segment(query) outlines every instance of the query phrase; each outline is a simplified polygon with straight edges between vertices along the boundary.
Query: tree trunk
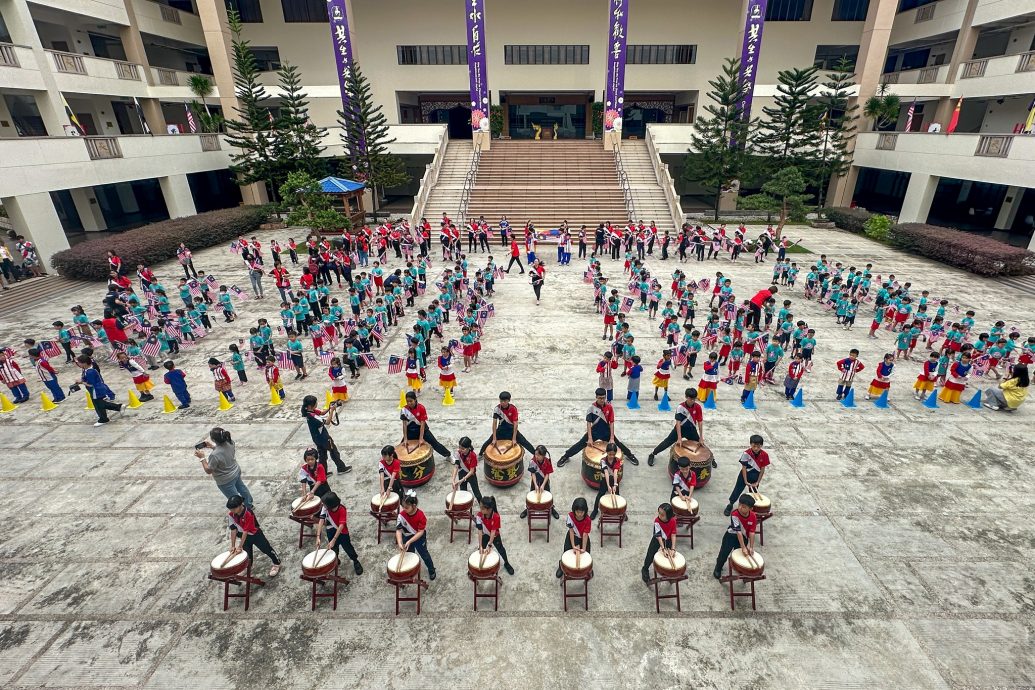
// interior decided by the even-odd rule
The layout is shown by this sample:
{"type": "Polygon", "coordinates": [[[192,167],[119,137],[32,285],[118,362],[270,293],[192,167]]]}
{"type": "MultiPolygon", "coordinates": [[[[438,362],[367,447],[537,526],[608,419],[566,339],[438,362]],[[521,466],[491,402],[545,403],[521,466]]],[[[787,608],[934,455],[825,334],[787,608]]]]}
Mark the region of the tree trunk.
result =
{"type": "Polygon", "coordinates": [[[776,231],[776,242],[779,242],[782,236],[782,232],[787,218],[787,205],[785,199],[781,205],[779,222],[776,231]]]}
{"type": "Polygon", "coordinates": [[[718,223],[719,219],[719,210],[720,206],[722,185],[721,184],[717,185],[715,200],[713,211],[714,211],[714,216],[713,221],[718,223]]]}

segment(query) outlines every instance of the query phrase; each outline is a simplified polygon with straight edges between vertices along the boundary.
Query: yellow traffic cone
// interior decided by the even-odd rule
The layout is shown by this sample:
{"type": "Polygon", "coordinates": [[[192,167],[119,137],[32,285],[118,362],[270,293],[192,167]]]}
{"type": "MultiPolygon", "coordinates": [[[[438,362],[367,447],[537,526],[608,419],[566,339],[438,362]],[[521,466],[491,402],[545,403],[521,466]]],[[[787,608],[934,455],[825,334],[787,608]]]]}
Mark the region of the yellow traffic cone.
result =
{"type": "Polygon", "coordinates": [[[17,409],[17,405],[13,404],[4,394],[0,393],[0,413],[6,413],[11,412],[17,409]]]}
{"type": "Polygon", "coordinates": [[[177,407],[173,401],[168,395],[163,395],[163,414],[173,413],[177,411],[177,407]]]}
{"type": "Polygon", "coordinates": [[[453,406],[455,403],[454,399],[452,395],[452,388],[448,386],[445,390],[445,394],[443,400],[443,406],[453,406]]]}
{"type": "Polygon", "coordinates": [[[45,412],[50,411],[59,407],[48,397],[46,393],[41,393],[41,410],[45,412]]]}
{"type": "Polygon", "coordinates": [[[283,401],[278,392],[273,386],[270,386],[270,406],[277,406],[282,405],[283,401]]]}
{"type": "Polygon", "coordinates": [[[406,405],[406,390],[402,389],[400,392],[400,398],[399,405],[398,409],[403,409],[406,405]]]}
{"type": "Polygon", "coordinates": [[[85,409],[93,411],[95,407],[93,403],[91,394],[88,391],[85,397],[86,399],[86,405],[85,409]]]}
{"type": "Polygon", "coordinates": [[[220,401],[218,409],[221,411],[225,411],[231,409],[233,406],[223,392],[219,392],[220,401]]]}
{"type": "Polygon", "coordinates": [[[142,406],[142,403],[134,390],[130,389],[128,393],[128,398],[127,409],[136,409],[142,406]]]}
{"type": "Polygon", "coordinates": [[[325,407],[330,407],[333,401],[331,392],[329,390],[326,392],[325,403],[325,407]]]}

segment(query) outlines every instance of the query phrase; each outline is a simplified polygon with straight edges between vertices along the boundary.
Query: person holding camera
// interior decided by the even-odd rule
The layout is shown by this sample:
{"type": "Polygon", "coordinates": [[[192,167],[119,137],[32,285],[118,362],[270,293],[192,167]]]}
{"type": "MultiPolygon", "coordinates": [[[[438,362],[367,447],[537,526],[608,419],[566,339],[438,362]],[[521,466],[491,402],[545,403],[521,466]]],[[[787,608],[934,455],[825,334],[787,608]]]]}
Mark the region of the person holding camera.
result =
{"type": "Polygon", "coordinates": [[[210,431],[209,440],[202,441],[195,446],[195,456],[200,459],[203,470],[212,477],[221,493],[229,499],[240,495],[248,511],[253,509],[253,498],[242,478],[241,468],[236,460],[236,448],[229,431],[216,426],[210,431]],[[211,449],[211,453],[206,456],[202,449],[211,449]]]}
{"type": "Polygon", "coordinates": [[[327,430],[327,424],[337,424],[338,409],[342,405],[341,401],[333,401],[326,411],[321,410],[316,407],[317,399],[314,395],[308,395],[303,398],[301,412],[307,423],[313,442],[317,449],[319,456],[319,462],[327,471],[327,464],[328,454],[334,463],[338,473],[342,474],[351,471],[351,466],[342,462],[339,450],[327,430]]]}

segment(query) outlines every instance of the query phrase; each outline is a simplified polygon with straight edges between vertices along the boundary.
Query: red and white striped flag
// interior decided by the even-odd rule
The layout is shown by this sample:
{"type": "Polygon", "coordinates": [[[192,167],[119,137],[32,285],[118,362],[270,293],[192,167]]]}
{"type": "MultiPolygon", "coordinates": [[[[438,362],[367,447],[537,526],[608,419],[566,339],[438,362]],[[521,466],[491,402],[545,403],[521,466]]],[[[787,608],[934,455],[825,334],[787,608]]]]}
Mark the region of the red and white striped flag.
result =
{"type": "Polygon", "coordinates": [[[907,115],[905,124],[904,131],[909,132],[912,130],[913,119],[914,119],[915,108],[917,101],[915,97],[907,111],[907,115]]]}
{"type": "Polygon", "coordinates": [[[395,355],[391,355],[388,360],[387,371],[390,374],[396,374],[401,372],[403,367],[403,359],[400,357],[395,355]]]}
{"type": "Polygon", "coordinates": [[[59,357],[62,351],[59,345],[53,341],[42,341],[40,344],[40,349],[44,356],[49,357],[59,357]]]}
{"type": "Polygon", "coordinates": [[[293,371],[295,367],[290,355],[287,351],[281,351],[277,356],[277,364],[280,369],[288,371],[293,371]]]}
{"type": "Polygon", "coordinates": [[[157,357],[161,351],[161,342],[157,339],[148,339],[144,344],[141,351],[146,355],[152,357],[157,357]]]}
{"type": "Polygon", "coordinates": [[[367,369],[373,370],[374,369],[378,369],[379,365],[376,359],[372,354],[365,354],[360,354],[360,357],[367,369]]]}
{"type": "Polygon", "coordinates": [[[628,314],[634,305],[634,301],[632,297],[628,297],[623,299],[623,301],[620,307],[620,311],[624,314],[628,314]]]}
{"type": "Polygon", "coordinates": [[[185,102],[184,104],[186,112],[187,123],[191,133],[197,133],[197,127],[196,122],[194,118],[193,113],[188,103],[185,102]]]}

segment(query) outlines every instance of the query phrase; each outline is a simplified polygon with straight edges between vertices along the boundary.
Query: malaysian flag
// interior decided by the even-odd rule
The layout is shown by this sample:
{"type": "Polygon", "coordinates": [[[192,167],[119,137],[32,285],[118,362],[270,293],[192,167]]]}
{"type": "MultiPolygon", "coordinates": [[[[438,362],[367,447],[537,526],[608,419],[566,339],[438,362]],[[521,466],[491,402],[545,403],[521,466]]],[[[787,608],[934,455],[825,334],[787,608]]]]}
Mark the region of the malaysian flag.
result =
{"type": "Polygon", "coordinates": [[[187,284],[190,294],[194,297],[201,297],[202,294],[199,282],[195,279],[191,279],[187,284]]]}
{"type": "Polygon", "coordinates": [[[218,281],[217,280],[214,276],[210,275],[203,279],[211,286],[215,286],[218,281]]]}
{"type": "Polygon", "coordinates": [[[620,311],[624,314],[628,314],[634,304],[633,298],[629,297],[623,299],[622,305],[620,307],[620,311]]]}
{"type": "Polygon", "coordinates": [[[245,292],[235,285],[231,285],[228,289],[232,294],[238,298],[243,301],[249,299],[248,296],[245,292]]]}
{"type": "Polygon", "coordinates": [[[156,338],[149,338],[144,344],[142,348],[143,354],[150,357],[157,357],[161,351],[161,342],[156,338]]]}
{"type": "Polygon", "coordinates": [[[370,333],[372,338],[379,344],[383,342],[385,336],[381,333],[376,330],[372,330],[370,333]]]}
{"type": "Polygon", "coordinates": [[[198,132],[197,131],[197,125],[193,115],[193,113],[188,103],[185,102],[184,104],[186,112],[187,123],[191,134],[198,132]]]}
{"type": "Polygon", "coordinates": [[[677,366],[685,366],[688,360],[687,352],[686,352],[685,348],[680,348],[677,355],[675,362],[677,366]]]}
{"type": "Polygon", "coordinates": [[[331,361],[333,358],[333,352],[319,351],[319,359],[323,365],[330,365],[331,361]]]}
{"type": "Polygon", "coordinates": [[[701,291],[707,291],[710,285],[710,278],[703,278],[697,285],[697,289],[701,291]]]}
{"type": "Polygon", "coordinates": [[[374,355],[365,353],[360,355],[360,359],[368,369],[378,369],[379,365],[374,355]]]}
{"type": "Polygon", "coordinates": [[[488,304],[487,306],[488,316],[491,317],[495,315],[494,305],[492,304],[488,304]]]}
{"type": "Polygon", "coordinates": [[[687,283],[687,287],[690,292],[694,292],[698,290],[699,286],[697,282],[692,280],[691,280],[687,283]]]}
{"type": "Polygon", "coordinates": [[[45,357],[59,357],[62,351],[59,345],[53,341],[42,341],[40,344],[40,350],[45,357]]]}
{"type": "Polygon", "coordinates": [[[494,275],[496,279],[503,280],[505,275],[506,275],[503,269],[497,266],[494,271],[494,275]]]}
{"type": "Polygon", "coordinates": [[[455,340],[451,340],[449,344],[450,352],[455,356],[463,356],[463,346],[459,342],[455,340]]]}
{"type": "Polygon", "coordinates": [[[239,247],[237,242],[236,241],[232,241],[230,247],[230,251],[234,254],[238,254],[239,252],[239,247]]]}
{"type": "Polygon", "coordinates": [[[137,331],[141,330],[141,324],[139,319],[135,316],[126,316],[123,320],[125,327],[137,331]]]}
{"type": "Polygon", "coordinates": [[[356,327],[356,323],[354,319],[349,319],[344,322],[342,329],[344,337],[347,337],[353,333],[356,327]]]}
{"type": "Polygon", "coordinates": [[[279,368],[288,371],[293,371],[295,367],[290,355],[287,351],[281,351],[277,356],[277,364],[279,368]]]}
{"type": "Polygon", "coordinates": [[[391,355],[388,360],[387,371],[390,374],[396,374],[402,371],[404,362],[402,358],[395,355],[391,355]]]}
{"type": "Polygon", "coordinates": [[[420,297],[420,295],[424,295],[426,291],[426,289],[422,284],[418,283],[417,286],[417,293],[420,297]]]}

